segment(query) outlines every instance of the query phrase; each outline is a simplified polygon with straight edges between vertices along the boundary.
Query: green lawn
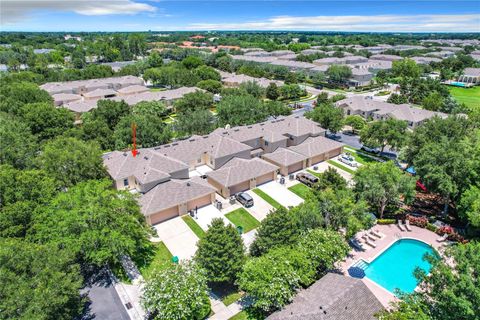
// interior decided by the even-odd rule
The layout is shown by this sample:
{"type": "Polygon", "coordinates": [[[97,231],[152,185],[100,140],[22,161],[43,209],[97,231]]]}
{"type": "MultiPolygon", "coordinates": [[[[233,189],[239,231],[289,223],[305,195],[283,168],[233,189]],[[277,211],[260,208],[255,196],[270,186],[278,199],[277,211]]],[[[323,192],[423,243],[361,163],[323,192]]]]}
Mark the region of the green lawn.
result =
{"type": "Polygon", "coordinates": [[[243,228],[243,232],[245,233],[250,231],[256,228],[260,225],[260,222],[253,217],[250,213],[243,208],[240,208],[226,214],[225,217],[231,221],[235,226],[242,226],[243,228]]]}
{"type": "Polygon", "coordinates": [[[243,295],[241,292],[233,292],[229,294],[223,297],[222,297],[221,301],[227,306],[239,300],[243,295]]]}
{"type": "Polygon", "coordinates": [[[183,215],[182,218],[184,221],[189,227],[197,236],[200,239],[204,237],[205,233],[205,232],[195,221],[190,215],[183,215]]]}
{"type": "Polygon", "coordinates": [[[278,209],[282,207],[283,206],[267,194],[261,190],[257,188],[252,190],[255,193],[276,209],[278,209]]]}
{"type": "Polygon", "coordinates": [[[137,259],[136,264],[140,272],[145,279],[149,279],[153,274],[154,270],[161,270],[166,268],[171,262],[172,255],[168,249],[163,242],[153,243],[152,250],[147,254],[149,255],[137,259]]]}
{"type": "Polygon", "coordinates": [[[363,165],[364,165],[368,163],[376,162],[376,160],[366,154],[362,152],[346,147],[347,148],[344,148],[346,152],[348,152],[354,157],[355,161],[363,165]]]}
{"type": "Polygon", "coordinates": [[[311,174],[315,176],[320,178],[320,173],[318,172],[312,171],[314,170],[307,169],[306,171],[311,174]]]}
{"type": "Polygon", "coordinates": [[[465,103],[466,106],[472,109],[475,108],[480,108],[480,86],[478,86],[471,88],[466,88],[454,87],[450,86],[449,89],[452,96],[460,103],[465,103]]]}
{"type": "Polygon", "coordinates": [[[300,184],[297,184],[288,188],[289,190],[297,195],[302,198],[305,199],[307,198],[310,193],[311,195],[311,189],[307,186],[302,183],[298,183],[300,184]]]}
{"type": "Polygon", "coordinates": [[[327,160],[328,163],[332,165],[349,173],[352,174],[354,173],[354,170],[351,169],[335,161],[331,160],[327,160]]]}

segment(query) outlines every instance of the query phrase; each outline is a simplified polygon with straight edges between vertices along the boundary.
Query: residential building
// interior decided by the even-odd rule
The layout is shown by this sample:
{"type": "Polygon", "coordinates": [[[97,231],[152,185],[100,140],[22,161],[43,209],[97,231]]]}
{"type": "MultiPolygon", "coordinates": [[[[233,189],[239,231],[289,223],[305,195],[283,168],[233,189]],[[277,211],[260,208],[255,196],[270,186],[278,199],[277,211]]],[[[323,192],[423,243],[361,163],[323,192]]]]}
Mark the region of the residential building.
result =
{"type": "Polygon", "coordinates": [[[292,302],[280,310],[267,317],[268,320],[349,320],[353,319],[358,320],[372,320],[377,319],[375,315],[385,309],[381,303],[362,280],[333,273],[328,273],[308,288],[298,292],[292,302]]]}
{"type": "Polygon", "coordinates": [[[223,197],[228,197],[237,193],[276,179],[277,172],[289,174],[342,153],[342,144],[324,137],[325,131],[316,123],[301,116],[287,116],[256,124],[231,128],[219,128],[206,136],[197,136],[152,148],[138,150],[139,154],[135,157],[129,152],[115,151],[104,155],[104,163],[116,189],[141,193],[140,202],[143,214],[147,216],[147,221],[153,224],[186,213],[194,208],[210,204],[214,199],[213,194],[223,197]],[[296,164],[294,160],[275,162],[279,157],[267,157],[271,153],[275,155],[284,152],[295,155],[296,159],[301,159],[301,165],[296,164]],[[187,190],[179,191],[182,187],[187,190]]]}
{"type": "Polygon", "coordinates": [[[395,55],[394,55],[377,54],[370,56],[370,59],[373,60],[389,61],[393,62],[394,61],[402,60],[403,58],[399,56],[395,55]]]}
{"type": "Polygon", "coordinates": [[[420,125],[432,117],[437,116],[444,118],[448,115],[443,113],[431,111],[414,107],[408,104],[394,104],[379,100],[375,100],[371,97],[359,96],[353,96],[337,102],[336,106],[343,109],[346,115],[359,115],[367,119],[380,120],[384,120],[391,118],[407,121],[408,127],[412,129],[420,125]]]}
{"type": "Polygon", "coordinates": [[[465,68],[462,75],[458,78],[458,81],[470,84],[479,85],[480,83],[480,68],[465,68]]]}
{"type": "Polygon", "coordinates": [[[430,57],[416,56],[415,57],[411,57],[410,59],[415,61],[418,64],[429,64],[432,62],[440,62],[443,60],[439,58],[430,57]]]}
{"type": "Polygon", "coordinates": [[[118,90],[118,89],[133,85],[144,85],[144,82],[142,78],[131,76],[124,76],[122,77],[114,77],[97,79],[83,80],[72,81],[62,82],[52,82],[46,83],[40,86],[40,88],[46,91],[51,95],[59,93],[64,93],[83,94],[92,91],[96,89],[107,89],[118,90]]]}

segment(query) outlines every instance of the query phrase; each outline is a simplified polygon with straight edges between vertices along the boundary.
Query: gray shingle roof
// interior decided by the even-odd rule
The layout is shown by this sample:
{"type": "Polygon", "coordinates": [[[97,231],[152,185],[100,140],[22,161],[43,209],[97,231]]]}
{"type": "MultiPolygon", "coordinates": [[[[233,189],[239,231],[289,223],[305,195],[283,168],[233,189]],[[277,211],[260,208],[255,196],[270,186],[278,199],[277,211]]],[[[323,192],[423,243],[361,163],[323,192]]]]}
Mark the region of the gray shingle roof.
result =
{"type": "Polygon", "coordinates": [[[284,148],[278,148],[278,149],[271,153],[264,154],[262,157],[266,159],[270,160],[283,166],[289,166],[291,165],[307,159],[307,156],[298,153],[292,150],[291,150],[284,148]]]}
{"type": "Polygon", "coordinates": [[[172,180],[159,184],[149,191],[141,196],[139,200],[142,213],[147,216],[168,208],[184,203],[215,192],[215,188],[211,186],[202,179],[198,177],[186,180],[172,180]]]}
{"type": "Polygon", "coordinates": [[[299,153],[307,157],[313,157],[325,153],[343,146],[344,144],[331,139],[326,138],[322,136],[312,137],[307,138],[304,142],[298,145],[289,147],[288,149],[295,152],[299,153]]]}
{"type": "Polygon", "coordinates": [[[218,182],[223,186],[229,187],[271,172],[277,171],[278,167],[270,163],[259,158],[254,158],[247,160],[248,159],[233,158],[218,170],[207,173],[208,177],[218,182]]]}
{"type": "Polygon", "coordinates": [[[288,305],[283,309],[272,314],[266,319],[273,320],[372,320],[376,319],[375,314],[384,309],[383,306],[368,288],[361,280],[332,273],[329,273],[323,277],[308,288],[299,292],[294,299],[292,303],[288,305]]]}
{"type": "Polygon", "coordinates": [[[169,178],[171,173],[189,168],[188,166],[180,161],[165,156],[149,149],[141,149],[135,158],[130,151],[125,152],[117,151],[112,152],[104,156],[104,163],[110,176],[115,180],[122,179],[133,176],[141,183],[147,183],[169,178]]]}

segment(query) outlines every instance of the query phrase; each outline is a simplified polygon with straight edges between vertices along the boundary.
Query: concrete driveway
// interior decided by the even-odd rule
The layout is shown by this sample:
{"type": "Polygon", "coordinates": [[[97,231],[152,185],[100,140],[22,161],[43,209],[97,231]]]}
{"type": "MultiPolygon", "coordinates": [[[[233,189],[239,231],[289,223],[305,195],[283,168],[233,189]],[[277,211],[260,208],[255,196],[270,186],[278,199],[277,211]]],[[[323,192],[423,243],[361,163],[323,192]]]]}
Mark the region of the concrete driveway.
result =
{"type": "Polygon", "coordinates": [[[161,223],[154,226],[157,231],[159,237],[164,243],[172,254],[180,259],[190,259],[195,253],[197,248],[196,244],[199,239],[182,219],[180,216],[161,223]]]}
{"type": "Polygon", "coordinates": [[[197,219],[194,218],[195,222],[203,229],[206,231],[214,218],[221,218],[225,223],[226,224],[230,224],[230,221],[216,208],[212,205],[209,205],[198,209],[197,215],[197,219]]]}
{"type": "Polygon", "coordinates": [[[284,186],[281,185],[275,181],[270,182],[259,186],[258,188],[266,193],[275,200],[283,206],[288,207],[293,206],[291,207],[297,206],[305,201],[295,194],[290,191],[284,186]]]}
{"type": "Polygon", "coordinates": [[[334,166],[329,164],[329,163],[325,161],[314,165],[317,167],[317,170],[313,170],[313,166],[309,168],[307,169],[309,169],[316,172],[321,173],[325,171],[330,167],[334,168],[344,179],[348,182],[352,180],[352,175],[349,173],[334,166]]]}
{"type": "Polygon", "coordinates": [[[270,211],[275,209],[272,206],[251,190],[246,191],[247,195],[248,194],[253,198],[254,202],[254,206],[246,209],[259,221],[262,221],[270,212],[270,211]]]}

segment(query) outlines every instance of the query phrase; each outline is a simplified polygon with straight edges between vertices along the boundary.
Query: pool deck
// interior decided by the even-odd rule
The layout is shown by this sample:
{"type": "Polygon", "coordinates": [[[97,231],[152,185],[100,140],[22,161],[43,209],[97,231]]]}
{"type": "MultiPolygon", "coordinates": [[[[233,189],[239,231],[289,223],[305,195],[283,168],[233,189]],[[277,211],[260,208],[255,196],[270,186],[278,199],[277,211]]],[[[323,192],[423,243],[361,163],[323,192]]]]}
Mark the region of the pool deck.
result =
{"type": "MultiPolygon", "coordinates": [[[[377,247],[373,248],[366,244],[362,245],[367,249],[364,251],[359,251],[355,249],[352,249],[348,257],[338,265],[343,274],[348,276],[348,268],[361,259],[370,262],[373,260],[393,243],[399,239],[403,239],[410,238],[422,241],[430,245],[438,251],[441,252],[441,248],[445,246],[445,242],[438,242],[437,240],[440,236],[433,232],[426,229],[414,226],[411,226],[412,231],[401,231],[396,224],[389,225],[375,225],[372,229],[377,231],[383,235],[382,238],[372,241],[377,247]]],[[[390,304],[398,299],[391,293],[371,280],[365,277],[362,280],[377,298],[385,307],[390,309],[390,304]]],[[[361,236],[366,232],[360,232],[356,237],[361,241],[361,236]]]]}

